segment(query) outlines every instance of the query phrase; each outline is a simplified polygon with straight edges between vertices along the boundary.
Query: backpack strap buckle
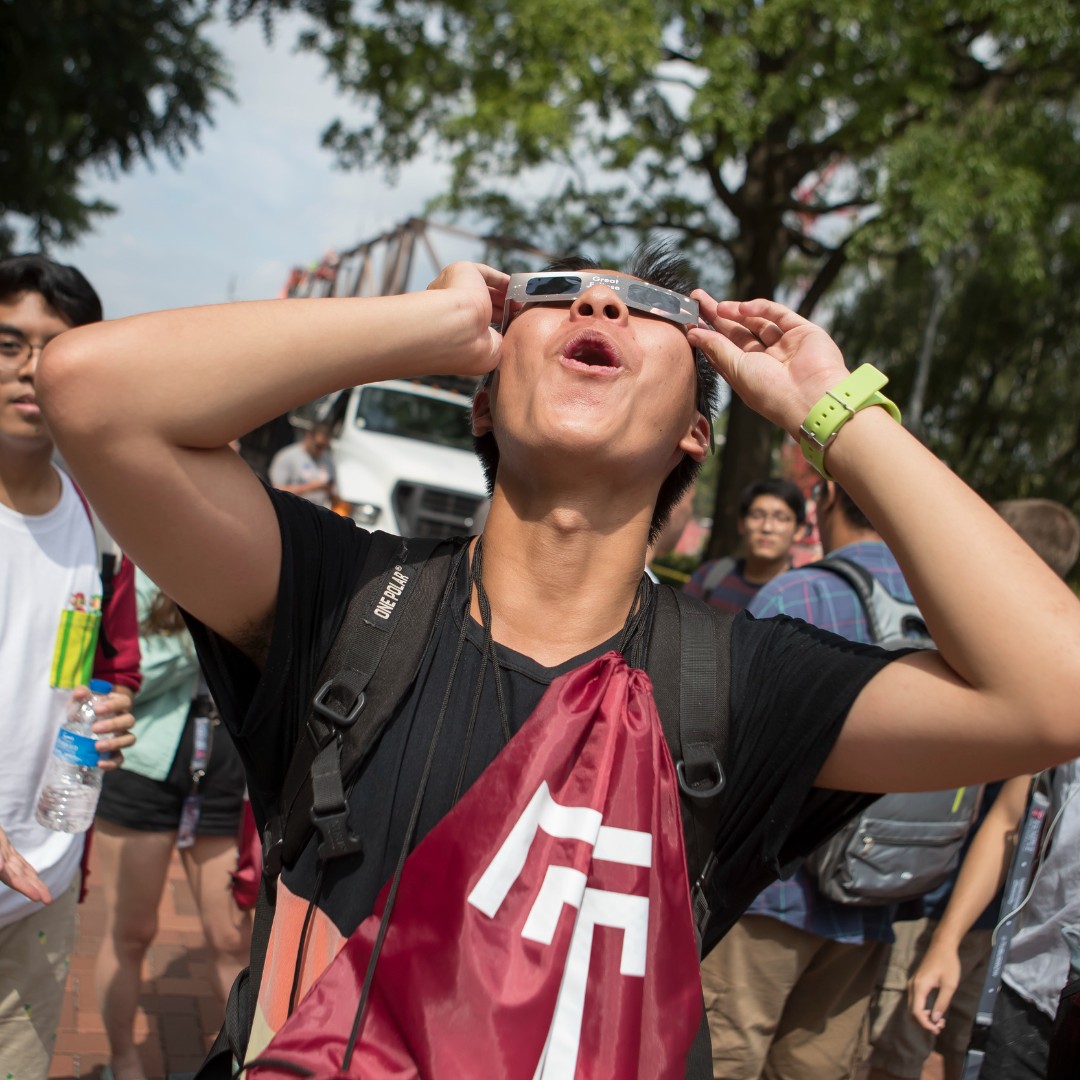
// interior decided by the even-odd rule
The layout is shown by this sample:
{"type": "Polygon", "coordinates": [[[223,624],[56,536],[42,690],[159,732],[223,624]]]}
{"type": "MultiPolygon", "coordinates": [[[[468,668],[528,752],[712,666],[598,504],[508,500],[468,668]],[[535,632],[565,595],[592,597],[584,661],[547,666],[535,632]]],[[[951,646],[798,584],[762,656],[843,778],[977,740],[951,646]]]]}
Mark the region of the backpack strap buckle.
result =
{"type": "Polygon", "coordinates": [[[709,854],[708,860],[690,890],[691,905],[699,956],[702,952],[704,935],[711,915],[711,910],[704,886],[714,871],[717,863],[715,852],[709,854]]]}
{"type": "Polygon", "coordinates": [[[313,799],[309,818],[322,837],[318,847],[319,860],[329,860],[362,851],[361,839],[348,829],[348,806],[344,790],[341,772],[341,733],[324,747],[316,756],[311,767],[311,775],[313,799]]]}
{"type": "Polygon", "coordinates": [[[341,671],[323,684],[314,696],[312,704],[314,712],[330,721],[334,728],[340,730],[348,729],[355,723],[366,703],[366,696],[363,688],[370,678],[354,671],[341,671]]]}
{"type": "Polygon", "coordinates": [[[263,858],[263,873],[268,885],[276,881],[281,872],[283,864],[283,848],[284,844],[283,821],[280,815],[275,815],[268,820],[261,835],[261,842],[263,858]]]}
{"type": "Polygon", "coordinates": [[[693,746],[684,748],[686,752],[684,759],[675,763],[680,790],[689,798],[705,800],[719,795],[726,783],[726,778],[721,764],[714,750],[708,747],[693,746]]]}

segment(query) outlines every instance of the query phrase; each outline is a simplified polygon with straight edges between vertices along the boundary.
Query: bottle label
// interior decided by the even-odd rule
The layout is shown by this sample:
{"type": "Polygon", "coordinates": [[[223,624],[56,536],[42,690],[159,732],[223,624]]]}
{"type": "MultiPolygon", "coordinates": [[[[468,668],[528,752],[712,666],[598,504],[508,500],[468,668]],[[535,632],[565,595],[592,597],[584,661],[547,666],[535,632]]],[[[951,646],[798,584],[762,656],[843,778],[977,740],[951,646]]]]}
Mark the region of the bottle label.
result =
{"type": "Polygon", "coordinates": [[[60,760],[68,764],[92,767],[99,767],[99,755],[95,748],[96,737],[80,735],[62,728],[58,733],[53,755],[60,760]]]}

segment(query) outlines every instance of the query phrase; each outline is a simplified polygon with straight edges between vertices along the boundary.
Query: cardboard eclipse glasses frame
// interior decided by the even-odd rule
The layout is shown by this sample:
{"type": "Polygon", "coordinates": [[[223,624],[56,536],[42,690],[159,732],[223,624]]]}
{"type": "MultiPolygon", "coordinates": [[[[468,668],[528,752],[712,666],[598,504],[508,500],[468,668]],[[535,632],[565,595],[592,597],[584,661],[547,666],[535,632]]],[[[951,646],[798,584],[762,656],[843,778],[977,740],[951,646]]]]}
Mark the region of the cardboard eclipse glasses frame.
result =
{"type": "Polygon", "coordinates": [[[593,285],[604,284],[617,294],[629,308],[647,313],[687,327],[697,326],[699,321],[699,307],[696,301],[680,293],[646,283],[626,275],[585,270],[581,271],[555,271],[512,274],[507,288],[499,333],[504,333],[513,317],[528,303],[570,303],[593,285]]]}

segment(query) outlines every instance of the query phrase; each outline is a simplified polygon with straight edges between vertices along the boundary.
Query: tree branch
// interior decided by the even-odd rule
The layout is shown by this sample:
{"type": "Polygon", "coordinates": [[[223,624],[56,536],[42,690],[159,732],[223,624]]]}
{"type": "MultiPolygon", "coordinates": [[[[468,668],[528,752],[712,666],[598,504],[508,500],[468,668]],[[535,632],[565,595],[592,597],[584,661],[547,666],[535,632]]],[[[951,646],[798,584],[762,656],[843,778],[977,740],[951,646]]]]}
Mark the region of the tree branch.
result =
{"type": "Polygon", "coordinates": [[[805,318],[811,318],[814,309],[821,298],[833,284],[846,263],[848,247],[854,237],[860,230],[856,229],[839,245],[831,251],[824,264],[820,267],[814,280],[801,299],[796,309],[798,314],[805,318]]]}

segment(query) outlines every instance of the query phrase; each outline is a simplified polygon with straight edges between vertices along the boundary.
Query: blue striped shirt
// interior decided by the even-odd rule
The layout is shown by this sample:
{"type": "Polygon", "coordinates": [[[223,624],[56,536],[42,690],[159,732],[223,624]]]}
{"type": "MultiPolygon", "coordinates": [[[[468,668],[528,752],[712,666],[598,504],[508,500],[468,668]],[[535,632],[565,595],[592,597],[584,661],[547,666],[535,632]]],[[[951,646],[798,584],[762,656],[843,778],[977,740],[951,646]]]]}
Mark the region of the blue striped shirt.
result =
{"type": "MultiPolygon", "coordinates": [[[[833,902],[820,893],[813,878],[800,867],[790,879],[777,881],[765,889],[747,910],[747,914],[765,915],[823,937],[840,942],[860,944],[872,940],[892,942],[894,907],[854,907],[833,902]]],[[[861,603],[849,585],[837,575],[829,571],[805,567],[783,573],[761,588],[746,609],[758,619],[784,613],[853,640],[868,643],[871,639],[861,603]]],[[[898,565],[884,543],[864,541],[842,547],[831,553],[857,563],[871,572],[895,598],[909,602],[913,599],[898,565]]]]}

